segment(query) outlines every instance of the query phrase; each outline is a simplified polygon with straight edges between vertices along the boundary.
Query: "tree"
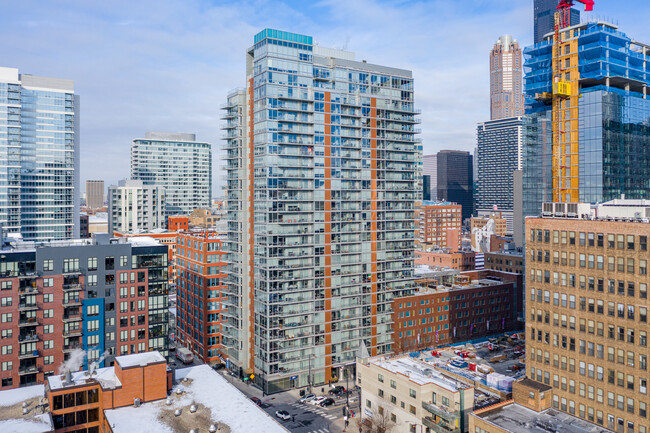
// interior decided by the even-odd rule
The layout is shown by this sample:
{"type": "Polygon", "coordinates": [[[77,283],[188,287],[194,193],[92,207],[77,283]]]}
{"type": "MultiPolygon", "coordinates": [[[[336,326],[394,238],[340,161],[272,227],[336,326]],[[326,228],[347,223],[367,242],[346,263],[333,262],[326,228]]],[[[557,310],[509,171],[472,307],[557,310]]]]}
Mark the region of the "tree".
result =
{"type": "Polygon", "coordinates": [[[356,419],[356,426],[359,432],[366,433],[390,433],[396,428],[396,424],[390,420],[390,415],[387,409],[384,405],[379,405],[377,409],[372,411],[372,416],[366,416],[356,419]]]}

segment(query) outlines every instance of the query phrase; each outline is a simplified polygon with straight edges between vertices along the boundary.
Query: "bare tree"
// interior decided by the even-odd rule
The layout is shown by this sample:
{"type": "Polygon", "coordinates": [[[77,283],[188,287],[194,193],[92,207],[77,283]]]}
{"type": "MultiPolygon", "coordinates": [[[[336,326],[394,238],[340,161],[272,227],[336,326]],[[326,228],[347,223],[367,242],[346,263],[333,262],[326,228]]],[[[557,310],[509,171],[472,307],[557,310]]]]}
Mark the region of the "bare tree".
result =
{"type": "Polygon", "coordinates": [[[356,422],[356,426],[359,432],[364,433],[390,433],[395,430],[396,424],[390,420],[390,415],[387,408],[383,405],[380,405],[377,409],[372,411],[372,417],[368,416],[361,418],[357,418],[356,422]]]}

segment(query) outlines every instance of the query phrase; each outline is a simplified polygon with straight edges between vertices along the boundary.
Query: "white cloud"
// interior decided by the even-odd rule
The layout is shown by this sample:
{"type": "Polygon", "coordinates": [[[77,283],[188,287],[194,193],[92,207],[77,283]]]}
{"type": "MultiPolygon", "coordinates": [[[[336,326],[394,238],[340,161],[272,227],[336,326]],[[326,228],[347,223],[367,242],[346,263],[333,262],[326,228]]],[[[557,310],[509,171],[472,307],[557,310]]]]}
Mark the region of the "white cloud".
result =
{"type": "MultiPolygon", "coordinates": [[[[12,3],[11,14],[0,17],[5,36],[0,41],[4,66],[17,67],[24,73],[72,78],[81,97],[82,153],[82,179],[101,178],[110,183],[129,176],[129,152],[131,140],[150,130],[193,132],[200,139],[213,143],[215,158],[214,183],[221,186],[219,110],[229,89],[244,86],[245,52],[255,33],[267,26],[311,35],[324,46],[344,47],[370,62],[414,70],[417,105],[422,111],[425,154],[447,148],[470,150],[474,147],[476,123],[489,118],[489,94],[488,55],[493,43],[501,34],[510,33],[525,46],[532,40],[532,1],[481,0],[463,1],[441,0],[430,1],[322,0],[318,2],[253,0],[234,2],[195,0],[162,1],[158,0],[97,2],[74,0],[51,2],[24,0],[12,3]]],[[[616,10],[616,5],[602,2],[596,8],[603,13],[619,17],[622,28],[640,40],[650,40],[649,30],[635,17],[647,15],[649,6],[640,1],[630,12],[616,10]]]]}

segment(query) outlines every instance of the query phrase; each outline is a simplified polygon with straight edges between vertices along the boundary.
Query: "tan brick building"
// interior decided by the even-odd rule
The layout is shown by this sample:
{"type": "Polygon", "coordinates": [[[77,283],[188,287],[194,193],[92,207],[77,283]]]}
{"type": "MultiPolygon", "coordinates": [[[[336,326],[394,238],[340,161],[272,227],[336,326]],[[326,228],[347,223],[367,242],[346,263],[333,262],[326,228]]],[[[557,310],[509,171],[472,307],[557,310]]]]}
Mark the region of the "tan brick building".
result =
{"type": "Polygon", "coordinates": [[[462,236],[462,206],[455,203],[447,202],[439,202],[423,201],[420,207],[419,220],[419,243],[436,246],[442,248],[448,248],[453,252],[457,251],[461,248],[462,236]]]}
{"type": "Polygon", "coordinates": [[[526,219],[526,286],[527,376],[554,388],[553,407],[615,431],[646,433],[648,428],[648,351],[648,238],[650,234],[650,224],[634,218],[616,221],[604,214],[610,210],[600,207],[597,214],[601,217],[560,217],[530,218],[526,219]]]}
{"type": "Polygon", "coordinates": [[[447,250],[425,251],[421,251],[415,250],[415,264],[455,269],[462,271],[469,271],[475,269],[475,252],[470,252],[459,251],[457,252],[450,252],[447,250]]]}

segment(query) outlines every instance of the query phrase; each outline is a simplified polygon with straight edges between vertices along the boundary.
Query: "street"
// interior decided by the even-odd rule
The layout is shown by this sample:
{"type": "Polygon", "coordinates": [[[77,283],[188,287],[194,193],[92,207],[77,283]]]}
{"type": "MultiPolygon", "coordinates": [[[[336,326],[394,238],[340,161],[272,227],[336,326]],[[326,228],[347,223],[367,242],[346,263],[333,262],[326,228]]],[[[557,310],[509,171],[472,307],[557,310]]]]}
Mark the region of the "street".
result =
{"type": "MultiPolygon", "coordinates": [[[[299,403],[299,390],[292,390],[263,397],[261,390],[223,372],[224,377],[232,384],[249,397],[256,397],[262,400],[262,409],[293,433],[337,433],[342,432],[344,427],[343,412],[346,402],[345,397],[335,398],[335,404],[328,407],[322,407],[304,403],[299,403]],[[282,410],[288,411],[292,418],[286,421],[276,418],[275,412],[282,410]]],[[[358,412],[358,392],[353,390],[353,393],[349,396],[351,409],[355,411],[355,417],[358,412]]],[[[313,387],[313,392],[318,395],[325,395],[331,388],[325,386],[321,387],[313,387]],[[324,389],[324,393],[320,392],[324,389]]],[[[349,427],[347,431],[352,431],[349,427]]]]}

